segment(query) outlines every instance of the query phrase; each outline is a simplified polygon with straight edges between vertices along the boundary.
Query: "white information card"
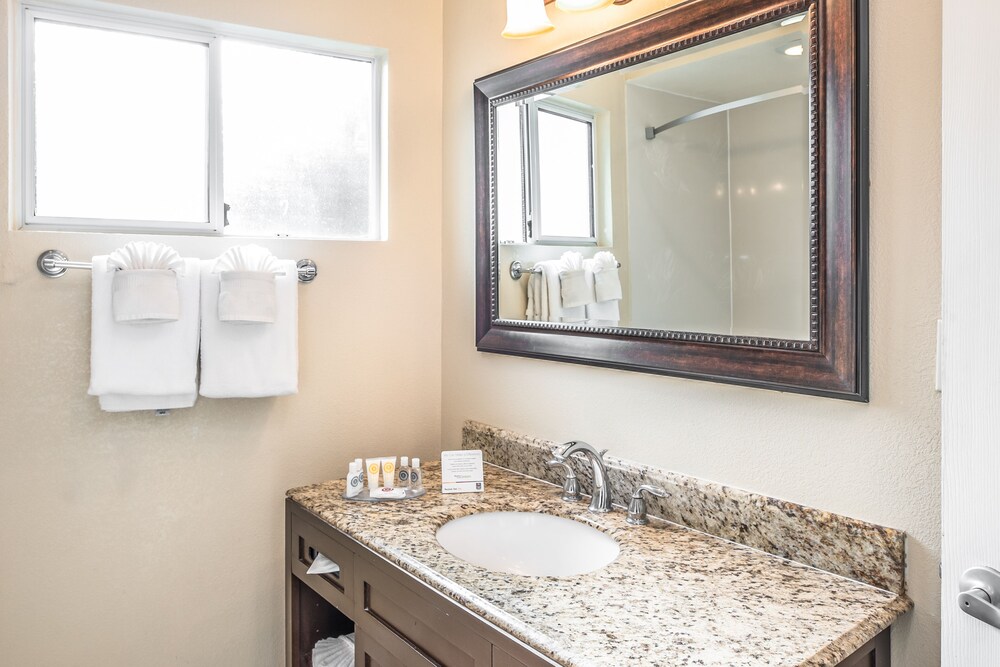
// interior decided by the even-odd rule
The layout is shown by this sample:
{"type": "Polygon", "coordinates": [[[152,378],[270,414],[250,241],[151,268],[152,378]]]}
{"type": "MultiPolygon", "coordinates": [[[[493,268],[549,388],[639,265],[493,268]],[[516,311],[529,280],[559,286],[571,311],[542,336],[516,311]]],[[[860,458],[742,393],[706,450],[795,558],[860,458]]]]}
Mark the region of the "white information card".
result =
{"type": "Polygon", "coordinates": [[[441,455],[442,477],[442,493],[457,493],[480,492],[484,491],[484,484],[483,459],[481,450],[460,450],[456,451],[443,451],[441,455]]]}

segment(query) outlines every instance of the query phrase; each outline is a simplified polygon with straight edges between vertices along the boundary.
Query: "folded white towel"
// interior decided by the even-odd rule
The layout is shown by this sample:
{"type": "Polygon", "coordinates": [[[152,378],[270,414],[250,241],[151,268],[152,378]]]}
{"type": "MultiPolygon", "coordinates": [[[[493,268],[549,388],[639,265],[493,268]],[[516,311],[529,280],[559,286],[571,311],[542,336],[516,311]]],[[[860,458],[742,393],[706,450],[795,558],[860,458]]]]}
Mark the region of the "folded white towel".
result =
{"type": "Polygon", "coordinates": [[[145,324],[174,321],[180,318],[180,300],[177,274],[173,271],[168,269],[137,269],[113,271],[112,290],[112,307],[114,320],[120,323],[145,324]]]}
{"type": "Polygon", "coordinates": [[[91,381],[88,393],[99,397],[101,408],[107,411],[151,410],[190,407],[195,404],[199,321],[198,260],[184,260],[183,275],[177,276],[179,292],[179,318],[175,321],[139,326],[115,321],[112,304],[112,289],[116,272],[110,269],[108,256],[93,257],[92,267],[91,381]]]}
{"type": "Polygon", "coordinates": [[[585,268],[570,271],[564,270],[560,271],[560,287],[563,308],[569,308],[591,304],[595,301],[595,294],[592,284],[588,284],[588,272],[585,268]]]}
{"type": "Polygon", "coordinates": [[[535,268],[541,268],[545,286],[542,296],[542,321],[570,323],[581,322],[586,319],[585,306],[565,307],[562,302],[560,273],[563,265],[559,260],[546,260],[535,264],[535,268]]]}
{"type": "Polygon", "coordinates": [[[108,255],[108,269],[114,272],[112,306],[115,322],[130,322],[135,324],[174,321],[179,318],[179,290],[177,284],[177,273],[183,272],[184,261],[176,251],[168,246],[153,242],[140,241],[129,243],[108,255]]]}
{"type": "Polygon", "coordinates": [[[593,269],[595,276],[595,295],[597,303],[623,299],[623,294],[619,276],[618,263],[614,255],[608,251],[597,252],[593,259],[593,269]]]}
{"type": "Polygon", "coordinates": [[[528,274],[527,287],[527,304],[525,314],[527,320],[532,321],[539,321],[541,314],[541,291],[544,280],[540,274],[532,272],[528,274]]]}
{"type": "Polygon", "coordinates": [[[255,271],[224,271],[220,273],[220,289],[218,305],[218,319],[224,322],[271,323],[275,322],[276,304],[276,277],[274,273],[255,271]]]}
{"type": "MultiPolygon", "coordinates": [[[[596,301],[586,306],[587,325],[597,327],[618,327],[620,320],[619,299],[601,302],[596,301]]],[[[586,276],[590,290],[595,291],[596,283],[595,260],[589,259],[584,261],[587,269],[586,276]]]]}
{"type": "Polygon", "coordinates": [[[250,244],[231,248],[221,255],[216,262],[212,272],[221,273],[221,282],[218,317],[221,321],[238,322],[271,323],[275,321],[276,294],[274,276],[281,271],[279,261],[268,249],[257,245],[250,244]]]}
{"type": "Polygon", "coordinates": [[[293,260],[279,260],[279,270],[285,274],[275,277],[276,298],[274,323],[252,324],[219,321],[220,274],[213,272],[215,260],[202,262],[202,337],[200,394],[206,397],[219,398],[280,396],[294,394],[298,392],[298,338],[297,269],[293,260]]]}

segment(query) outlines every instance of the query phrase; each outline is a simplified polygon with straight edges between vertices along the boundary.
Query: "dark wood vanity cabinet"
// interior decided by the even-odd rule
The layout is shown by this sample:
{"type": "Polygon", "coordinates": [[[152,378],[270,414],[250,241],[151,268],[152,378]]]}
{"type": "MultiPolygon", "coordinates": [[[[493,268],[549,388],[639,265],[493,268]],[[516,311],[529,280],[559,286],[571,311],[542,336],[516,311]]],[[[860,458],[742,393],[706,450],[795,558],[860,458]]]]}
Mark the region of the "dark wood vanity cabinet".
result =
{"type": "Polygon", "coordinates": [[[355,631],[356,663],[358,667],[410,667],[421,666],[472,667],[524,667],[551,666],[556,664],[426,585],[354,540],[327,525],[292,501],[286,501],[286,561],[286,666],[291,667],[311,667],[311,650],[318,640],[355,631]],[[317,553],[322,553],[340,566],[338,574],[306,575],[317,553]]]}
{"type": "MultiPolygon", "coordinates": [[[[294,502],[286,500],[286,667],[311,667],[312,648],[319,639],[355,632],[355,666],[361,667],[537,667],[557,664],[418,580],[358,542],[326,524],[294,502]],[[305,574],[318,552],[340,565],[339,574],[305,574]]],[[[849,667],[889,667],[889,630],[885,631],[840,664],[849,667]]]]}

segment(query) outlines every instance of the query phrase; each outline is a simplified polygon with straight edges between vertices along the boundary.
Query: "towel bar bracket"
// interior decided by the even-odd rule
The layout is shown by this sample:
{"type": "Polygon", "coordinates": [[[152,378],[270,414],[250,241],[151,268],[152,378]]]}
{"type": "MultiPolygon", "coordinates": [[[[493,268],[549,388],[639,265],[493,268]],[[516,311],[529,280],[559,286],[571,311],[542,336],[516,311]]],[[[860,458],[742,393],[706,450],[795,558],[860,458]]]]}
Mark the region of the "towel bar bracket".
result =
{"type": "Polygon", "coordinates": [[[315,262],[310,259],[302,259],[297,261],[298,277],[299,281],[305,283],[310,283],[318,276],[318,268],[315,262]]]}
{"type": "MultiPolygon", "coordinates": [[[[43,251],[38,257],[36,265],[40,273],[50,278],[57,278],[63,276],[68,269],[84,269],[89,270],[93,267],[90,262],[78,262],[70,261],[65,253],[55,249],[43,251]]],[[[318,267],[314,260],[308,259],[302,259],[297,262],[298,281],[304,283],[311,283],[318,276],[318,267]]]]}

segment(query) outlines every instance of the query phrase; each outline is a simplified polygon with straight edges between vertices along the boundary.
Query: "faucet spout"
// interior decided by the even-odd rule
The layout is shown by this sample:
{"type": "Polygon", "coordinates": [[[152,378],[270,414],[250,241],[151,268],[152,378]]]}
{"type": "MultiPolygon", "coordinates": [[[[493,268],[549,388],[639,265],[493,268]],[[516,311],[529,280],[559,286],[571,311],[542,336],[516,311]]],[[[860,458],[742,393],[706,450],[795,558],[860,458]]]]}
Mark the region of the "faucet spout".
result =
{"type": "Polygon", "coordinates": [[[593,483],[592,496],[589,511],[597,513],[603,513],[611,510],[611,498],[606,466],[603,457],[607,450],[599,451],[591,445],[582,441],[571,441],[563,445],[561,450],[555,455],[557,459],[565,459],[577,453],[583,453],[591,462],[593,483]]]}

